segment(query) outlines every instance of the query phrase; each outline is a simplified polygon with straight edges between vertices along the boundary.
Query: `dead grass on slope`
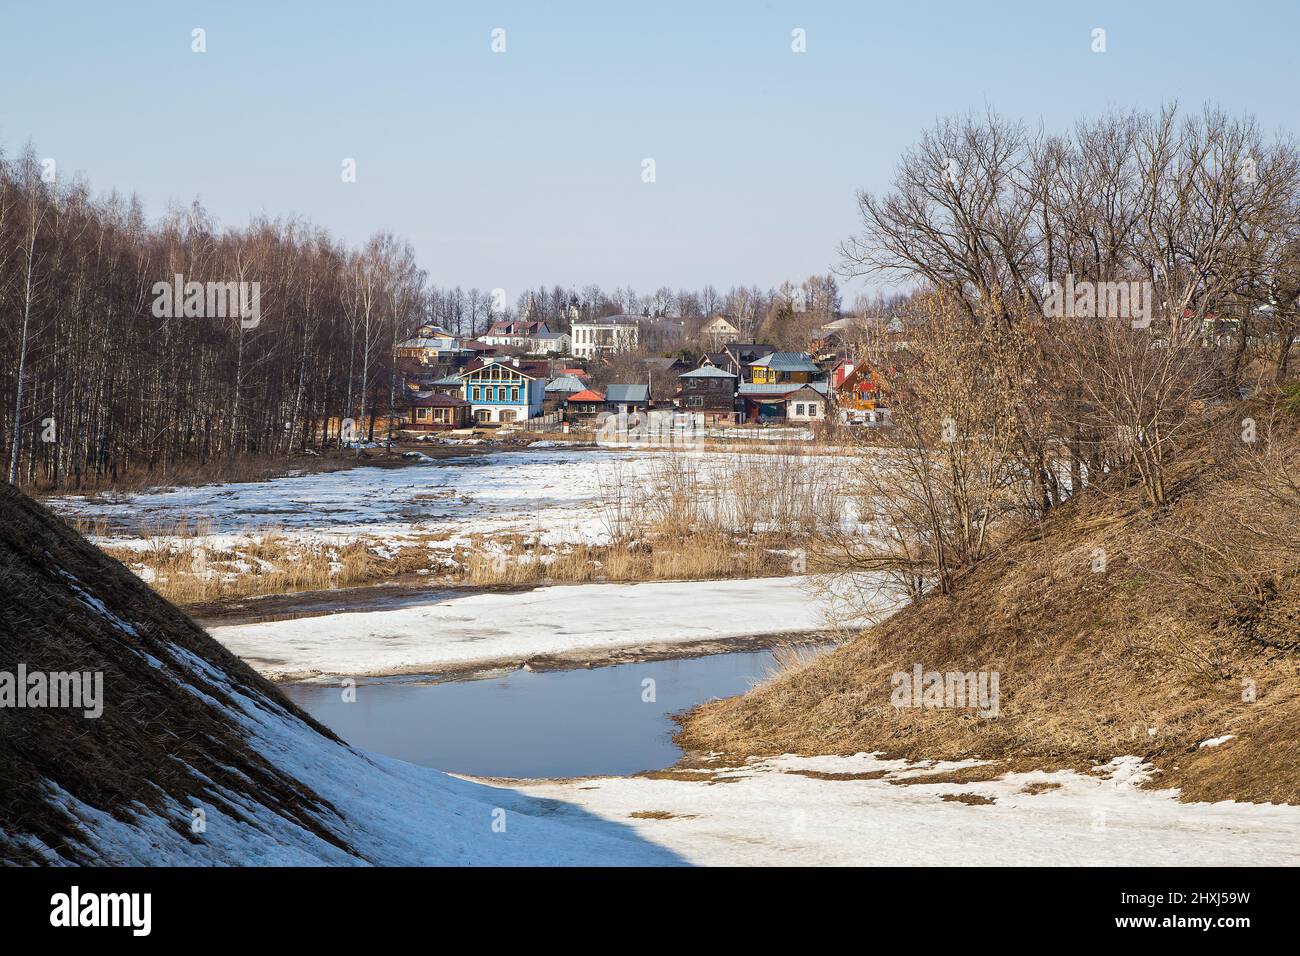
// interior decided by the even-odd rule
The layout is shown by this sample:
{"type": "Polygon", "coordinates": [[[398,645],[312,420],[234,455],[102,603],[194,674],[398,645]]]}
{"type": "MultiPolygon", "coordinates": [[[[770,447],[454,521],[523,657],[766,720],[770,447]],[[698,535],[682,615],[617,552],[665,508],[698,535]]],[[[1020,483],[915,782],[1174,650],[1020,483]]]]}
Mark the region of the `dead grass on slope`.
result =
{"type": "Polygon", "coordinates": [[[882,752],[891,757],[950,760],[977,757],[1001,761],[1003,771],[1014,765],[1090,767],[1124,754],[1146,757],[1160,770],[1152,786],[1181,786],[1183,799],[1300,803],[1300,654],[1296,649],[1300,601],[1300,495],[1300,441],[1295,414],[1276,423],[1266,450],[1233,444],[1241,415],[1232,414],[1213,426],[1210,439],[1185,453],[1171,471],[1177,497],[1165,512],[1143,511],[1135,489],[1090,490],[965,575],[953,596],[930,596],[806,667],[791,669],[744,696],[702,705],[685,718],[677,741],[686,749],[741,755],[882,752]],[[891,677],[919,665],[926,671],[1000,674],[1000,713],[984,719],[973,709],[894,707],[891,677]],[[1199,747],[1201,741],[1230,734],[1236,738],[1214,747],[1199,747]]]}
{"type": "Polygon", "coordinates": [[[337,739],[179,611],[157,597],[122,565],[95,548],[43,507],[6,484],[0,487],[0,670],[100,674],[103,711],[97,719],[86,719],[80,709],[62,707],[0,708],[0,864],[39,862],[36,840],[67,863],[102,863],[93,833],[73,813],[60,810],[59,790],[125,823],[144,812],[152,812],[167,823],[169,840],[202,845],[208,838],[191,830],[191,810],[221,802],[250,820],[264,807],[335,845],[351,850],[328,827],[338,810],[267,761],[229,714],[241,710],[235,695],[310,726],[328,739],[337,739]]]}

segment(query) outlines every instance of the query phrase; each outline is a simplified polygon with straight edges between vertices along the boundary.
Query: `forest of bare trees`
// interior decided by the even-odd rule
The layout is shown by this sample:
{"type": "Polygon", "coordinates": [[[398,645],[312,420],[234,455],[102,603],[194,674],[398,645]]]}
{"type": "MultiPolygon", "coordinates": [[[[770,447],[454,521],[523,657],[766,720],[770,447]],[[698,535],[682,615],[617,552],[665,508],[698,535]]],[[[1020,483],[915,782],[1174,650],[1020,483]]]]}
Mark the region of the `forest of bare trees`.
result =
{"type": "Polygon", "coordinates": [[[390,405],[392,341],[418,321],[424,278],[409,247],[388,235],[378,234],[360,249],[349,249],[318,228],[297,220],[255,220],[243,229],[218,229],[198,205],[172,211],[155,224],[147,223],[138,204],[115,195],[95,200],[81,184],[47,183],[31,150],[0,166],[0,313],[2,320],[0,398],[6,478],[11,482],[77,486],[139,470],[162,477],[180,463],[228,460],[248,453],[282,453],[335,440],[321,425],[351,416],[361,429],[390,405]],[[154,285],[181,275],[186,281],[260,284],[260,321],[156,315],[154,285]]]}
{"type": "MultiPolygon", "coordinates": [[[[900,280],[914,293],[897,307],[896,333],[862,342],[862,352],[894,378],[889,400],[892,422],[857,476],[863,516],[880,533],[874,540],[843,534],[831,546],[833,566],[888,573],[897,589],[914,595],[931,585],[947,591],[958,573],[986,556],[995,542],[1045,515],[1079,489],[1108,480],[1131,481],[1149,508],[1162,509],[1170,499],[1168,461],[1236,401],[1290,387],[1290,357],[1300,321],[1300,153],[1290,140],[1265,138],[1251,121],[1213,110],[1185,117],[1171,107],[1156,114],[1122,113],[1079,125],[1067,135],[1048,136],[993,115],[942,121],[904,156],[886,193],[859,195],[862,231],[843,245],[845,272],[900,280]]],[[[1237,443],[1257,441],[1251,421],[1227,424],[1237,443]]]]}

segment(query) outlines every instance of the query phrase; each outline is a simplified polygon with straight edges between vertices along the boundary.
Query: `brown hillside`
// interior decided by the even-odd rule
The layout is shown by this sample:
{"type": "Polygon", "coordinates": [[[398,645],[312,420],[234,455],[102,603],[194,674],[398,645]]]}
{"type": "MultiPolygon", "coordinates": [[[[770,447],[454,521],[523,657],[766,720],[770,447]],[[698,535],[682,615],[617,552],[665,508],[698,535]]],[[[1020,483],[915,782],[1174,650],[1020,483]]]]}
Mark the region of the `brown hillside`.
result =
{"type": "Polygon", "coordinates": [[[1181,786],[1183,799],[1300,803],[1300,441],[1294,409],[1276,414],[1246,407],[1209,421],[1204,439],[1183,453],[1173,468],[1174,500],[1162,513],[1142,509],[1136,489],[1088,490],[964,576],[953,596],[925,598],[832,653],[784,673],[742,697],[706,704],[685,717],[679,740],[686,748],[739,754],[884,752],[916,759],[997,758],[1005,765],[1087,765],[1127,754],[1144,756],[1161,770],[1152,786],[1181,786]],[[997,671],[1000,676],[1000,714],[982,719],[972,709],[901,709],[891,705],[891,674],[910,671],[919,662],[926,671],[997,671]],[[1248,445],[1239,436],[1241,418],[1259,414],[1260,439],[1248,445]],[[1235,738],[1212,748],[1198,743],[1227,735],[1235,738]],[[1093,569],[1104,549],[1105,570],[1093,569]]]}
{"type": "Polygon", "coordinates": [[[336,846],[351,850],[319,822],[335,810],[295,779],[277,770],[250,746],[245,733],[219,708],[234,705],[231,690],[263,702],[267,708],[292,714],[332,741],[337,739],[296,708],[284,696],[113,559],[100,552],[38,504],[7,485],[0,485],[0,670],[13,674],[21,663],[29,672],[103,672],[104,709],[99,719],[86,719],[80,709],[0,707],[0,863],[33,862],[53,855],[71,862],[95,862],[98,858],[73,816],[55,811],[61,794],[130,822],[142,810],[156,810],[171,822],[175,838],[200,843],[189,831],[189,816],[176,810],[211,800],[214,793],[239,794],[249,811],[259,805],[336,846]],[[190,653],[222,671],[226,685],[205,681],[199,673],[182,683],[173,675],[184,668],[177,651],[190,653]]]}

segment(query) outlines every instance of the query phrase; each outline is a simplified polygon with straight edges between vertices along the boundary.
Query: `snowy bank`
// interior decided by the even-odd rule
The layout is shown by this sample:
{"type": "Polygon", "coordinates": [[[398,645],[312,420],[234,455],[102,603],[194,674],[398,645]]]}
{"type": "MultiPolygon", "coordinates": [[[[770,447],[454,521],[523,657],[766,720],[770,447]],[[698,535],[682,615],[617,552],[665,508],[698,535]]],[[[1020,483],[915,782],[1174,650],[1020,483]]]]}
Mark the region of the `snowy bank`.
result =
{"type": "Polygon", "coordinates": [[[377,676],[404,673],[432,673],[481,667],[518,665],[538,656],[588,661],[612,651],[669,646],[685,648],[704,643],[820,630],[826,626],[820,605],[806,589],[807,578],[792,577],[717,581],[552,586],[521,593],[485,593],[392,610],[341,613],[325,616],[211,628],[211,635],[264,675],[278,680],[320,676],[377,676]]]}
{"type": "Polygon", "coordinates": [[[1115,760],[1095,775],[1067,771],[1015,773],[998,780],[974,783],[894,783],[977,764],[973,761],[919,765],[861,755],[850,757],[778,757],[716,772],[670,771],[653,778],[607,778],[522,784],[519,791],[535,797],[565,801],[595,816],[633,828],[644,841],[673,851],[688,863],[708,865],[806,865],[873,866],[948,865],[1194,866],[1293,865],[1300,863],[1300,807],[1235,803],[1178,803],[1176,790],[1140,790],[1152,769],[1132,757],[1115,760]]]}

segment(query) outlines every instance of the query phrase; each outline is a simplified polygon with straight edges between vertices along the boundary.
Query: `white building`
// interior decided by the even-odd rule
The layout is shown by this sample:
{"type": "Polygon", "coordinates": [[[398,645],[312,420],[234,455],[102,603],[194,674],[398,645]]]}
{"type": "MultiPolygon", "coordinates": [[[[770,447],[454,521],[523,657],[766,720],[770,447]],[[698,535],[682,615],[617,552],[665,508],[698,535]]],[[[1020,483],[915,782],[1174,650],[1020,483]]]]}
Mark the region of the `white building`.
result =
{"type": "Polygon", "coordinates": [[[739,327],[723,315],[716,315],[701,328],[701,340],[713,350],[720,350],[725,344],[739,340],[740,334],[739,327]]]}
{"type": "Polygon", "coordinates": [[[526,349],[530,347],[532,339],[540,335],[549,334],[550,330],[544,321],[523,321],[500,320],[493,323],[485,333],[479,337],[479,341],[492,346],[526,349]]]}
{"type": "Polygon", "coordinates": [[[806,386],[786,395],[786,418],[791,421],[812,422],[821,421],[827,417],[827,397],[818,390],[810,386],[806,386]]]}
{"type": "Polygon", "coordinates": [[[572,355],[580,358],[589,359],[597,355],[635,350],[639,343],[639,316],[617,315],[572,324],[572,355]]]}
{"type": "Polygon", "coordinates": [[[450,352],[459,350],[461,345],[459,338],[438,325],[419,325],[415,337],[397,343],[397,357],[416,359],[423,362],[436,361],[440,353],[450,352]]]}
{"type": "Polygon", "coordinates": [[[567,333],[555,332],[546,332],[530,337],[529,342],[529,353],[534,354],[563,355],[568,353],[570,342],[570,337],[567,333]]]}

